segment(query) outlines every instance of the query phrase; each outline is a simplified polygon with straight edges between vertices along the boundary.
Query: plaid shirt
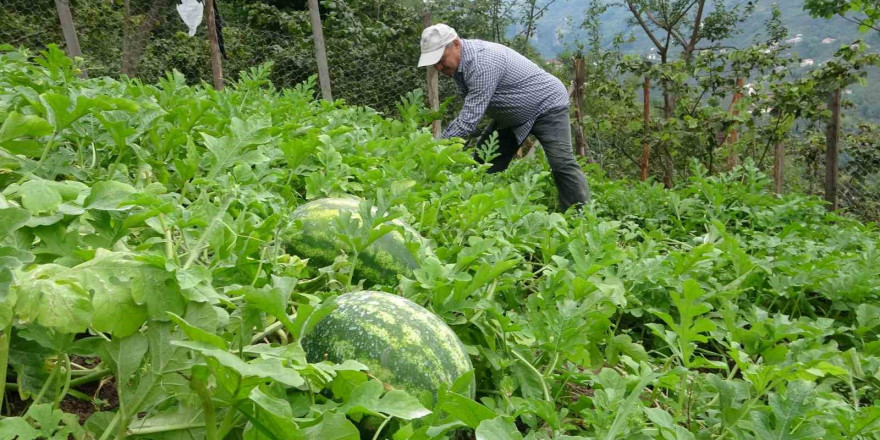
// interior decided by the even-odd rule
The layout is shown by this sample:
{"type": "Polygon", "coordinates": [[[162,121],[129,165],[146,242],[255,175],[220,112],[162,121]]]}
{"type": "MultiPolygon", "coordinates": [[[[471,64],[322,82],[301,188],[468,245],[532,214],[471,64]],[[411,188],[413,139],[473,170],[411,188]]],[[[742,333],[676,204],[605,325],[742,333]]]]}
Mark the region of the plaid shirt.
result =
{"type": "Polygon", "coordinates": [[[495,121],[499,129],[512,128],[518,143],[522,143],[528,135],[537,117],[550,110],[568,107],[569,99],[567,90],[559,79],[543,70],[534,63],[515,51],[500,44],[478,40],[462,40],[461,61],[453,77],[464,100],[464,106],[455,120],[443,131],[441,138],[459,137],[468,138],[476,134],[479,121],[486,115],[495,121]]]}

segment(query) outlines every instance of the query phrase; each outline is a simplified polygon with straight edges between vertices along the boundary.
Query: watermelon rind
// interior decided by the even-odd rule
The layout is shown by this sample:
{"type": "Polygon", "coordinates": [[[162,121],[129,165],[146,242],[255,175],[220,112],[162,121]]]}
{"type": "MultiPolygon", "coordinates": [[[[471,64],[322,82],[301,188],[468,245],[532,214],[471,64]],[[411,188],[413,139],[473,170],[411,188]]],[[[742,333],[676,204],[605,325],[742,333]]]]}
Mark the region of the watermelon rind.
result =
{"type": "MultiPolygon", "coordinates": [[[[328,315],[321,319],[303,339],[302,344],[307,354],[307,360],[313,363],[326,360],[336,363],[351,359],[362,363],[368,367],[373,376],[396,389],[402,389],[416,396],[425,391],[429,391],[435,396],[443,383],[449,387],[462,375],[472,370],[473,366],[463,344],[451,328],[438,316],[419,305],[403,297],[383,292],[366,290],[344,294],[334,299],[336,308],[328,315]]],[[[472,380],[469,397],[474,398],[475,384],[472,380]]]]}
{"type": "MultiPolygon", "coordinates": [[[[294,225],[284,238],[288,253],[304,258],[308,258],[312,267],[322,267],[331,265],[337,257],[345,252],[346,246],[340,239],[334,236],[334,222],[344,210],[350,212],[353,218],[359,218],[359,207],[360,199],[342,198],[325,198],[312,201],[298,207],[292,215],[294,225]]],[[[398,276],[412,277],[413,272],[419,265],[416,256],[407,244],[407,240],[420,246],[424,243],[419,233],[403,221],[396,219],[390,223],[400,226],[406,232],[406,237],[396,230],[384,235],[359,254],[355,272],[356,280],[365,279],[368,286],[375,285],[392,286],[397,284],[398,276]]]]}

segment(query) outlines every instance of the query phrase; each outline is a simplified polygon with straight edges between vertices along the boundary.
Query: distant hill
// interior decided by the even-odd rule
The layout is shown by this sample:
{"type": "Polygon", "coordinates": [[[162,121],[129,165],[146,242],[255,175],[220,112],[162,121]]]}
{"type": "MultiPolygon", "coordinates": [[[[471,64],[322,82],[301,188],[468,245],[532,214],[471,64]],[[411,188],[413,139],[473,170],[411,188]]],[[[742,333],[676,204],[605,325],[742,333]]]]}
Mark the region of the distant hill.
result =
{"type": "MultiPolygon", "coordinates": [[[[804,60],[813,60],[813,65],[804,69],[816,68],[831,57],[840,46],[858,39],[864,40],[875,50],[880,50],[880,32],[859,33],[856,25],[839,17],[829,20],[812,18],[802,8],[803,2],[799,0],[757,0],[754,13],[738,28],[738,35],[725,43],[737,47],[744,47],[753,43],[766,40],[765,23],[770,17],[773,3],[778,4],[790,38],[801,37],[791,50],[804,60]]],[[[586,41],[586,32],[580,28],[588,2],[584,0],[556,0],[538,23],[536,35],[530,43],[547,59],[553,59],[577,41],[586,41]]],[[[609,46],[615,35],[622,33],[626,36],[632,35],[636,39],[631,43],[625,44],[621,49],[626,53],[647,53],[653,46],[640,27],[632,27],[626,21],[632,16],[627,9],[612,6],[601,18],[601,29],[605,44],[609,46]]],[[[869,87],[854,86],[847,97],[856,105],[861,116],[880,123],[880,73],[875,70],[869,76],[869,87]]],[[[731,4],[744,4],[748,0],[730,0],[731,4]]]]}

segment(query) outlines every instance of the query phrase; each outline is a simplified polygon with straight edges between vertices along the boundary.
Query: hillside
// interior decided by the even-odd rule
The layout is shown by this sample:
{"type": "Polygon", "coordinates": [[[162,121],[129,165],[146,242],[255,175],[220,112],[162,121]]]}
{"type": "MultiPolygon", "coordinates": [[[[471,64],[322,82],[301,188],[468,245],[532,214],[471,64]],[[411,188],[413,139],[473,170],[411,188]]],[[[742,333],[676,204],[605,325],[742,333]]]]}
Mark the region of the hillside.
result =
{"type": "MultiPolygon", "coordinates": [[[[880,48],[880,33],[859,33],[855,25],[839,17],[831,20],[815,19],[802,9],[802,1],[758,0],[753,14],[740,28],[737,36],[723,44],[739,47],[766,40],[765,23],[771,15],[773,3],[778,3],[785,24],[788,29],[790,38],[801,37],[792,47],[793,53],[805,60],[813,60],[812,68],[817,67],[830,58],[840,46],[861,38],[874,48],[880,48]]],[[[580,28],[588,3],[580,0],[556,0],[538,24],[537,34],[531,43],[547,58],[553,58],[575,43],[586,39],[586,32],[580,28]]],[[[602,33],[605,44],[609,46],[616,35],[621,34],[634,37],[633,41],[622,46],[623,52],[647,54],[653,46],[640,28],[631,26],[626,21],[632,16],[625,8],[612,6],[602,17],[602,33]]],[[[880,122],[880,91],[856,85],[847,96],[858,107],[861,117],[880,122]]],[[[875,71],[868,76],[869,84],[880,82],[880,74],[875,71]]],[[[747,0],[731,0],[731,2],[744,4],[747,0]]]]}

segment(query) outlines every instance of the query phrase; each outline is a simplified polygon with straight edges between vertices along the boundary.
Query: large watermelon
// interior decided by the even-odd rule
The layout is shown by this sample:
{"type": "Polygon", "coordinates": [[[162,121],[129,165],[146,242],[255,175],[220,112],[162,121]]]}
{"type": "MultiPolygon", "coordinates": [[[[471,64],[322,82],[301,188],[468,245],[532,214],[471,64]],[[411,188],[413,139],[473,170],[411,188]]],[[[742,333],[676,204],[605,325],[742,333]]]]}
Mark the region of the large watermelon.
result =
{"type": "MultiPolygon", "coordinates": [[[[326,359],[338,363],[348,359],[356,360],[368,366],[372,375],[395,388],[404,390],[416,395],[426,390],[436,395],[441,384],[451,385],[460,376],[473,368],[462,343],[446,323],[436,315],[408,299],[388,293],[375,291],[361,291],[341,295],[335,299],[337,308],[318,322],[302,341],[309,362],[318,362],[326,359]]],[[[470,397],[474,398],[475,384],[471,382],[470,397]]]]}
{"type": "MultiPolygon", "coordinates": [[[[297,208],[293,214],[293,220],[298,223],[285,238],[289,253],[308,259],[318,266],[326,266],[331,264],[337,256],[344,252],[345,246],[334,234],[334,222],[344,210],[351,212],[353,218],[359,218],[359,199],[326,198],[312,201],[297,208]]],[[[391,286],[397,284],[397,274],[411,277],[414,269],[418,267],[418,261],[412,251],[407,246],[405,237],[397,231],[392,231],[371,244],[359,257],[355,273],[355,281],[362,278],[368,280],[368,285],[379,284],[391,286]]],[[[418,232],[400,220],[393,220],[394,224],[401,226],[414,241],[422,241],[418,232]]]]}

